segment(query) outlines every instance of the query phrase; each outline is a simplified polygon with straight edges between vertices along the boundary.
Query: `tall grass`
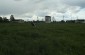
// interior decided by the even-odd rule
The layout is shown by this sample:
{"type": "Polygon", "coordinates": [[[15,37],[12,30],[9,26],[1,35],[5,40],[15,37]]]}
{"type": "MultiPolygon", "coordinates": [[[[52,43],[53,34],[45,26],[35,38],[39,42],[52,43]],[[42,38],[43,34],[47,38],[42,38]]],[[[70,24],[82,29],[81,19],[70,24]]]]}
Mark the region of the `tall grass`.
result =
{"type": "Polygon", "coordinates": [[[0,24],[0,55],[84,55],[85,53],[85,24],[56,24],[58,23],[51,24],[53,23],[47,24],[43,23],[37,24],[36,23],[37,27],[30,26],[32,25],[28,23],[19,24],[17,23],[3,23],[5,24],[0,24]]]}

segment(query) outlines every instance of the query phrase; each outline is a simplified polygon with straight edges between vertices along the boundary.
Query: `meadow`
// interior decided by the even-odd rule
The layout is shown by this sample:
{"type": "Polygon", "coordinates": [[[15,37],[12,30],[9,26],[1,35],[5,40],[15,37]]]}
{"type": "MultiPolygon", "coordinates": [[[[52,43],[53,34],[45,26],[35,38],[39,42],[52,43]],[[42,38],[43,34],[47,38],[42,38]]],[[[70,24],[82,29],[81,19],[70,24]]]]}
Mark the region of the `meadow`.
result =
{"type": "Polygon", "coordinates": [[[0,23],[0,55],[85,55],[85,24],[81,24],[77,23],[76,24],[68,23],[47,23],[49,24],[45,23],[39,23],[35,24],[38,26],[36,27],[31,26],[31,24],[29,23],[0,23]]]}

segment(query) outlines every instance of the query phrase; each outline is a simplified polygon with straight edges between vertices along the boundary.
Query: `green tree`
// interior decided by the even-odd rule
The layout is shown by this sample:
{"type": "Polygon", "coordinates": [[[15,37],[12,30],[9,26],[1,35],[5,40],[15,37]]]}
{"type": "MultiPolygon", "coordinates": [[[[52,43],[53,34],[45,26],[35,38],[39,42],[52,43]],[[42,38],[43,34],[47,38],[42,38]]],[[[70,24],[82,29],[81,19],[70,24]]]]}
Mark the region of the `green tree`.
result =
{"type": "Polygon", "coordinates": [[[3,22],[8,22],[10,21],[6,18],[8,17],[3,17],[3,22]]]}
{"type": "Polygon", "coordinates": [[[10,16],[10,21],[15,21],[15,19],[13,15],[10,16]]]}
{"type": "Polygon", "coordinates": [[[3,22],[3,20],[1,16],[0,18],[0,22],[3,22]]]}

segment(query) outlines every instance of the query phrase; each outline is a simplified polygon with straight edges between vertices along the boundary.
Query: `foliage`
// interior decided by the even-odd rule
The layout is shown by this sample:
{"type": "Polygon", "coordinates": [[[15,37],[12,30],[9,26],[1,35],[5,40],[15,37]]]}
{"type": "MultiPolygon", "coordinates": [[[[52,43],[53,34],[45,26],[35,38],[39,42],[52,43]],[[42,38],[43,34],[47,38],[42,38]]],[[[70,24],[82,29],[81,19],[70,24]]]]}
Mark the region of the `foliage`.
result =
{"type": "Polygon", "coordinates": [[[7,19],[7,17],[2,17],[4,18],[0,17],[0,23],[6,23],[10,21],[7,19]]]}
{"type": "Polygon", "coordinates": [[[5,23],[10,21],[6,18],[8,17],[3,17],[3,22],[5,22],[5,23]]]}
{"type": "Polygon", "coordinates": [[[0,22],[3,22],[3,20],[1,16],[0,18],[0,22]]]}
{"type": "Polygon", "coordinates": [[[15,19],[13,15],[10,16],[10,21],[15,21],[15,19]]]}

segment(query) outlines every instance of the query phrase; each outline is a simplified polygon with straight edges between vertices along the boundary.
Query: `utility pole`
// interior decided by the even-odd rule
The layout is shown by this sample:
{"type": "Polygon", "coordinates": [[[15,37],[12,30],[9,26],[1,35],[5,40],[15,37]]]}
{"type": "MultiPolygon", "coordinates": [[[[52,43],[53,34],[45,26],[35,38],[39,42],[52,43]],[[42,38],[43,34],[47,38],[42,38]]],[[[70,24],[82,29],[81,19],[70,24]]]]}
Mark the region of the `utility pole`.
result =
{"type": "Polygon", "coordinates": [[[72,18],[72,13],[71,16],[71,21],[73,17],[72,18]]]}
{"type": "Polygon", "coordinates": [[[63,14],[63,22],[65,17],[63,14]]]}
{"type": "Polygon", "coordinates": [[[77,19],[78,21],[78,17],[77,15],[77,19]]]}
{"type": "Polygon", "coordinates": [[[56,21],[54,17],[53,15],[53,21],[56,21]]]}
{"type": "Polygon", "coordinates": [[[37,15],[37,21],[39,21],[39,17],[37,15]]]}

